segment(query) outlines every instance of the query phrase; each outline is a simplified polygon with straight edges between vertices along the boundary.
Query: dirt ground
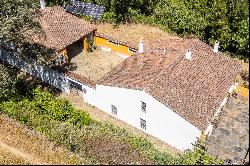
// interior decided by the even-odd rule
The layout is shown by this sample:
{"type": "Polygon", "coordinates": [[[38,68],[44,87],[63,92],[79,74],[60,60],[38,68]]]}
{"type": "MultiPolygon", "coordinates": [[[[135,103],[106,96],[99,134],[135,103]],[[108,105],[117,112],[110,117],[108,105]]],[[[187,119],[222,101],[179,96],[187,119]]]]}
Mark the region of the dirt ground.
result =
{"type": "Polygon", "coordinates": [[[106,23],[100,23],[96,25],[97,27],[97,32],[111,37],[124,42],[129,42],[132,46],[137,47],[140,41],[141,37],[143,37],[144,42],[147,43],[153,42],[163,38],[177,38],[178,36],[167,33],[160,29],[160,28],[147,25],[143,24],[127,24],[119,25],[116,29],[112,24],[106,23]]]}
{"type": "Polygon", "coordinates": [[[88,162],[74,154],[63,148],[56,145],[37,133],[29,129],[24,125],[22,125],[3,115],[0,115],[0,165],[13,164],[30,164],[34,165],[55,164],[88,164],[88,162]]]}
{"type": "Polygon", "coordinates": [[[104,76],[110,71],[124,60],[124,59],[115,54],[116,53],[102,51],[100,50],[94,50],[94,52],[90,53],[86,53],[82,52],[73,58],[71,59],[71,63],[75,64],[77,67],[76,69],[71,72],[73,72],[82,75],[87,78],[93,81],[97,81],[104,76]]]}

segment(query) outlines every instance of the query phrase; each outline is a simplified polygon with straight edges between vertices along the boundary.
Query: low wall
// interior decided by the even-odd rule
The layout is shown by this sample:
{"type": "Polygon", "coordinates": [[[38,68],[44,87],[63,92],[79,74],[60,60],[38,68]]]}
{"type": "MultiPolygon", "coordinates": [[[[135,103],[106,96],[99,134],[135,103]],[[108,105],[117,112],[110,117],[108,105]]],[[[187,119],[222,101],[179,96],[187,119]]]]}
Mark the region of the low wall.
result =
{"type": "Polygon", "coordinates": [[[6,63],[19,69],[37,78],[46,83],[63,91],[69,93],[69,86],[68,81],[63,74],[51,69],[48,67],[40,65],[33,63],[28,63],[15,56],[10,54],[11,53],[3,49],[1,50],[0,51],[0,59],[6,63]]]}
{"type": "Polygon", "coordinates": [[[100,35],[101,34],[96,34],[94,38],[94,43],[96,47],[104,47],[108,48],[112,51],[122,55],[125,56],[129,57],[130,56],[136,53],[137,49],[135,48],[130,47],[130,46],[125,43],[117,41],[118,40],[111,39],[106,36],[100,35]]]}
{"type": "Polygon", "coordinates": [[[244,97],[249,97],[249,89],[239,86],[237,86],[235,90],[236,93],[244,97]]]}

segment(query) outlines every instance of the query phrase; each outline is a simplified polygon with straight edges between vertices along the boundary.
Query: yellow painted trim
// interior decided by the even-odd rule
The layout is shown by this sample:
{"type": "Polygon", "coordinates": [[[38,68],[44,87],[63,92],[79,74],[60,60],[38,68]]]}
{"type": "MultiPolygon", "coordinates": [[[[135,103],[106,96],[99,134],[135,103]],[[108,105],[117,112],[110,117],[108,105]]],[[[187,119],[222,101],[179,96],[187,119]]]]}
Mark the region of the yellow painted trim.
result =
{"type": "Polygon", "coordinates": [[[68,62],[69,64],[69,58],[68,57],[66,48],[60,51],[58,51],[58,52],[59,57],[62,53],[64,56],[67,64],[68,62]]]}
{"type": "Polygon", "coordinates": [[[238,85],[235,89],[235,92],[240,95],[244,97],[248,97],[249,95],[249,89],[239,86],[238,85]]]}
{"type": "Polygon", "coordinates": [[[201,132],[199,139],[200,141],[204,142],[206,138],[205,132],[201,132]]]}
{"type": "Polygon", "coordinates": [[[109,48],[111,48],[112,51],[115,52],[126,55],[130,56],[134,54],[133,52],[129,51],[129,47],[125,45],[121,44],[116,44],[118,45],[109,42],[108,39],[103,38],[98,36],[95,36],[94,39],[94,43],[96,47],[99,46],[103,46],[109,48]]]}
{"type": "Polygon", "coordinates": [[[84,47],[83,49],[86,53],[87,51],[87,37],[86,35],[83,39],[83,45],[84,47]]]}

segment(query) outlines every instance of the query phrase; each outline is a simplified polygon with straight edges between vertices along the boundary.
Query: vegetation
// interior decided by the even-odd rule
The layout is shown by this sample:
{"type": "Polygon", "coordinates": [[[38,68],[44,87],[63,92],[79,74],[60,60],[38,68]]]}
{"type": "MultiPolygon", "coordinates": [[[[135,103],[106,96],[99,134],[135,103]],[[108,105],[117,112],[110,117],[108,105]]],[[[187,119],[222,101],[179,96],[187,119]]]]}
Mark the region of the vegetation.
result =
{"type": "Polygon", "coordinates": [[[89,52],[93,52],[94,50],[94,43],[93,39],[91,39],[87,38],[87,51],[89,52]]]}
{"type": "Polygon", "coordinates": [[[73,153],[67,149],[54,143],[55,142],[48,141],[48,139],[39,133],[32,130],[28,129],[26,125],[23,125],[8,117],[4,115],[0,115],[0,165],[8,165],[12,164],[17,165],[50,165],[48,164],[55,165],[61,164],[70,165],[77,165],[90,164],[90,162],[85,159],[80,157],[76,154],[73,153]]]}
{"type": "Polygon", "coordinates": [[[0,48],[3,47],[9,50],[13,53],[21,58],[36,60],[38,62],[46,62],[46,58],[47,59],[54,55],[54,50],[48,49],[41,45],[37,44],[32,44],[27,40],[27,36],[30,37],[35,34],[38,37],[42,37],[44,34],[36,18],[40,16],[41,13],[39,11],[40,6],[39,1],[35,0],[1,0],[0,3],[0,44],[0,48]]]}
{"type": "Polygon", "coordinates": [[[14,87],[13,89],[15,82],[15,75],[13,70],[9,69],[4,65],[0,63],[0,79],[1,77],[0,86],[0,101],[6,99],[10,94],[14,92],[14,87]]]}
{"type": "Polygon", "coordinates": [[[0,113],[6,114],[10,117],[23,123],[30,127],[30,128],[42,133],[50,139],[67,148],[93,164],[173,164],[183,164],[188,163],[197,164],[198,162],[206,164],[217,162],[214,158],[210,157],[210,158],[196,150],[185,153],[175,158],[171,155],[165,152],[158,151],[151,142],[141,137],[137,137],[123,128],[120,128],[109,123],[103,123],[93,120],[88,114],[83,111],[75,109],[69,102],[63,99],[57,99],[48,91],[43,91],[40,89],[30,86],[26,86],[27,84],[19,80],[18,87],[23,87],[16,90],[14,94],[7,100],[0,103],[0,113]]]}
{"type": "MultiPolygon", "coordinates": [[[[203,41],[213,46],[216,39],[220,41],[220,48],[225,51],[230,52],[232,56],[237,56],[248,61],[249,47],[249,2],[246,0],[136,0],[132,1],[128,0],[86,0],[83,2],[91,2],[105,6],[105,12],[102,18],[102,21],[114,22],[117,26],[119,23],[130,22],[135,22],[146,23],[157,26],[167,31],[170,31],[182,36],[193,34],[200,38],[203,41]]],[[[62,4],[68,2],[68,0],[49,0],[47,4],[51,5],[62,4]]]]}

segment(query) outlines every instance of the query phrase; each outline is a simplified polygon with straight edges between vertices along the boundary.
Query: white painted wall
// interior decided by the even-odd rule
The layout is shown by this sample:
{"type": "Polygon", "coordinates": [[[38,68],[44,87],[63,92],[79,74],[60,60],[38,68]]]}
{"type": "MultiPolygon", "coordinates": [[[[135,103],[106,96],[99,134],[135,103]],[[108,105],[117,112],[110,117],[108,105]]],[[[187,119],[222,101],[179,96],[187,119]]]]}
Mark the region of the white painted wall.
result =
{"type": "Polygon", "coordinates": [[[117,115],[116,117],[122,120],[139,129],[141,129],[140,124],[140,118],[146,120],[147,129],[143,131],[164,141],[180,150],[184,150],[192,147],[191,143],[194,143],[200,135],[201,131],[185,120],[177,114],[169,109],[164,105],[156,100],[150,95],[143,91],[121,88],[112,87],[100,85],[97,85],[95,90],[87,87],[87,92],[84,97],[86,102],[93,105],[111,115],[111,105],[117,106],[117,115]],[[146,112],[141,111],[141,101],[147,103],[146,112]]]}
{"type": "MultiPolygon", "coordinates": [[[[212,119],[213,122],[215,119],[218,119],[221,113],[223,107],[224,107],[228,100],[229,96],[238,85],[238,83],[234,83],[229,89],[228,91],[228,95],[224,98],[219,107],[215,113],[212,119]]],[[[205,131],[205,135],[209,137],[211,134],[213,130],[214,127],[215,126],[210,123],[205,131]]]]}
{"type": "Polygon", "coordinates": [[[10,52],[6,50],[2,49],[0,49],[0,59],[6,63],[10,65],[14,66],[18,68],[26,73],[35,77],[52,86],[62,90],[63,91],[69,93],[69,87],[68,82],[64,75],[63,74],[51,69],[51,68],[38,64],[35,63],[35,61],[28,61],[28,59],[24,60],[21,59],[15,56],[10,52]]]}

